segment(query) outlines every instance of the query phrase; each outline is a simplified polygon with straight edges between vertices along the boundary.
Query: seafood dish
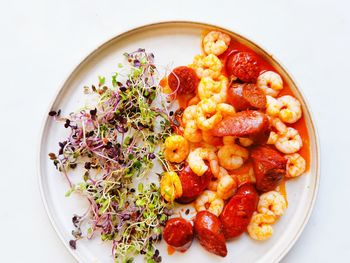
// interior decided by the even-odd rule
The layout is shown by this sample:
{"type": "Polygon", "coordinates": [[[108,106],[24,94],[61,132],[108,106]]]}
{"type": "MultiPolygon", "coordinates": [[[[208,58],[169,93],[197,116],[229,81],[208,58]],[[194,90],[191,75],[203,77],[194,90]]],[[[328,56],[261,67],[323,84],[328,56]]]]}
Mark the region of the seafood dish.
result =
{"type": "Polygon", "coordinates": [[[156,65],[156,55],[142,48],[124,54],[125,60],[117,65],[117,71],[110,77],[99,76],[97,83],[82,87],[85,95],[92,99],[93,103],[68,114],[63,114],[64,109],[53,109],[48,113],[56,122],[61,123],[68,132],[68,136],[60,141],[58,150],[47,153],[55,167],[66,179],[68,187],[67,196],[74,194],[88,201],[85,213],[72,215],[72,237],[69,244],[72,249],[77,249],[80,240],[98,238],[111,244],[112,262],[133,262],[135,257],[143,257],[147,263],[158,262],[173,253],[186,253],[194,242],[198,242],[203,249],[219,257],[226,257],[230,253],[226,244],[240,242],[240,236],[247,235],[253,240],[262,242],[280,233],[274,231],[274,226],[284,214],[289,205],[286,187],[289,180],[296,180],[308,171],[310,164],[310,146],[302,105],[277,70],[261,56],[226,33],[214,29],[203,32],[198,43],[198,54],[188,58],[188,65],[176,65],[162,75],[156,65]],[[162,255],[157,247],[161,241],[168,245],[168,255],[162,255]],[[79,172],[79,180],[73,180],[70,175],[79,172]]]}

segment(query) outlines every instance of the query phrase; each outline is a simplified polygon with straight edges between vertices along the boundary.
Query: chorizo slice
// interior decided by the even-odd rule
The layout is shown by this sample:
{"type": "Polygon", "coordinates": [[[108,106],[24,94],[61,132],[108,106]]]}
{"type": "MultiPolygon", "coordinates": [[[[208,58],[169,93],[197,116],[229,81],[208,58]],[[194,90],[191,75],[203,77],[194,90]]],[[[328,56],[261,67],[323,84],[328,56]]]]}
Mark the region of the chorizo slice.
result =
{"type": "Polygon", "coordinates": [[[202,176],[200,176],[196,175],[191,169],[188,165],[178,174],[178,175],[180,179],[182,187],[182,196],[176,200],[177,202],[182,203],[189,203],[193,201],[206,189],[210,182],[212,177],[212,174],[209,168],[202,176]]]}
{"type": "Polygon", "coordinates": [[[182,218],[173,218],[169,220],[168,220],[164,229],[163,233],[163,237],[167,244],[171,246],[175,249],[182,252],[186,251],[191,245],[194,237],[193,227],[191,223],[186,220],[182,218]]]}
{"type": "Polygon", "coordinates": [[[256,57],[253,53],[249,52],[239,52],[235,53],[232,53],[228,58],[226,62],[226,70],[229,75],[232,76],[232,75],[238,78],[244,82],[253,83],[255,83],[259,75],[260,71],[258,61],[256,57]]]}
{"type": "Polygon", "coordinates": [[[248,183],[241,186],[234,195],[225,206],[220,216],[221,221],[223,226],[225,238],[230,239],[238,236],[245,232],[250,222],[252,216],[257,207],[259,199],[259,196],[255,188],[252,184],[248,183]]]}
{"type": "Polygon", "coordinates": [[[178,94],[195,94],[197,90],[197,87],[199,83],[199,79],[193,69],[185,66],[181,66],[173,69],[173,71],[169,74],[168,79],[168,84],[170,88],[178,94]]]}
{"type": "Polygon", "coordinates": [[[228,88],[227,95],[227,102],[234,106],[236,111],[240,111],[249,109],[251,105],[250,104],[243,96],[243,88],[245,85],[246,84],[241,84],[235,83],[228,88]]]}
{"type": "Polygon", "coordinates": [[[266,106],[266,97],[263,91],[254,84],[241,84],[235,83],[229,87],[228,92],[228,102],[234,106],[237,111],[245,110],[250,109],[264,109],[266,106]]]}
{"type": "Polygon", "coordinates": [[[282,154],[275,150],[267,146],[258,146],[251,151],[251,156],[253,163],[253,167],[256,179],[256,186],[259,191],[265,192],[273,190],[280,184],[284,177],[286,173],[286,168],[287,160],[282,154]]]}
{"type": "Polygon", "coordinates": [[[211,213],[207,211],[201,211],[197,213],[194,223],[195,236],[198,238],[199,242],[206,250],[219,256],[224,257],[227,255],[227,249],[225,241],[225,237],[223,231],[222,223],[220,221],[218,217],[211,213]]]}
{"type": "Polygon", "coordinates": [[[258,111],[248,110],[239,112],[232,116],[226,118],[219,123],[215,128],[210,131],[215,136],[220,136],[218,137],[227,136],[248,137],[252,139],[259,139],[260,142],[260,137],[266,137],[270,128],[268,119],[266,115],[258,111]]]}

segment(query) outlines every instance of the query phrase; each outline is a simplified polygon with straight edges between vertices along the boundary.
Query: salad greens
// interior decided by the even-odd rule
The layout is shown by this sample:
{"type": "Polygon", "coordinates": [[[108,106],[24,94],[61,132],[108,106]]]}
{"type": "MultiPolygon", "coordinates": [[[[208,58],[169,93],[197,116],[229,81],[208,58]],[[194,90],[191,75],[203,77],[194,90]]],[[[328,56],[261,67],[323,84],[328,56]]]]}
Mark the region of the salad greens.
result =
{"type": "Polygon", "coordinates": [[[68,138],[59,144],[58,154],[50,153],[49,156],[57,169],[65,175],[70,187],[67,196],[74,192],[83,196],[89,201],[89,209],[83,216],[74,215],[72,219],[75,228],[72,232],[74,238],[70,242],[70,246],[75,249],[77,240],[84,238],[92,238],[96,233],[100,233],[102,241],[109,240],[113,246],[112,251],[116,262],[132,262],[135,255],[142,254],[149,263],[162,261],[159,252],[155,247],[155,243],[162,239],[161,230],[171,212],[171,206],[162,199],[158,185],[150,182],[140,183],[141,179],[148,176],[156,160],[160,161],[164,169],[168,169],[168,165],[164,158],[159,146],[173,131],[172,124],[174,120],[169,113],[166,97],[162,94],[158,79],[158,73],[154,63],[154,57],[152,53],[146,53],[144,49],[139,49],[134,52],[124,54],[128,62],[125,67],[118,63],[118,72],[111,77],[111,87],[106,86],[107,81],[105,77],[100,76],[98,86],[85,87],[85,92],[94,94],[99,98],[96,107],[91,109],[84,109],[71,114],[65,118],[60,116],[60,111],[51,111],[49,115],[64,123],[64,127],[71,130],[68,138]],[[84,167],[80,182],[73,184],[68,174],[71,169],[75,169],[79,164],[84,167]],[[122,74],[123,69],[127,71],[126,75],[122,74]]]}

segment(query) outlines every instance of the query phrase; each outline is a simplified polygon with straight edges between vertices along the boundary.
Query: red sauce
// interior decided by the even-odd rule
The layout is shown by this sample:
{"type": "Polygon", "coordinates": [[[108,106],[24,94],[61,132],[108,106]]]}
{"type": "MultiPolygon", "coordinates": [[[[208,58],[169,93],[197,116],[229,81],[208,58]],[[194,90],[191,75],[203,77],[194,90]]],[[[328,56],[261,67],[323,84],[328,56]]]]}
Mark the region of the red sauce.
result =
{"type": "Polygon", "coordinates": [[[168,245],[167,248],[168,255],[173,255],[175,251],[175,249],[171,246],[168,245]]]}
{"type": "Polygon", "coordinates": [[[177,95],[177,97],[176,98],[179,104],[179,107],[184,109],[189,105],[189,101],[195,96],[192,94],[188,94],[190,95],[177,95]]]}
{"type": "Polygon", "coordinates": [[[162,88],[162,92],[166,94],[172,94],[167,98],[170,100],[174,100],[176,99],[178,101],[179,107],[184,109],[188,106],[190,101],[196,96],[192,94],[175,94],[171,89],[168,84],[168,79],[169,78],[165,77],[161,79],[159,84],[162,88]]]}
{"type": "Polygon", "coordinates": [[[230,173],[231,175],[236,181],[239,187],[245,183],[249,183],[250,182],[254,183],[255,181],[255,177],[252,175],[251,170],[253,169],[252,162],[250,161],[245,162],[240,168],[234,170],[230,173]]]}
{"type": "MultiPolygon", "coordinates": [[[[302,147],[298,153],[305,159],[306,163],[306,171],[308,171],[310,167],[310,145],[309,136],[306,124],[306,121],[304,115],[300,120],[293,124],[288,124],[288,126],[289,126],[297,130],[298,130],[303,142],[303,146],[302,147]]],[[[284,84],[284,87],[279,94],[279,96],[287,95],[291,95],[294,96],[294,95],[290,88],[287,84],[284,84]]]]}
{"type": "Polygon", "coordinates": [[[283,180],[279,186],[279,191],[282,196],[283,196],[286,202],[287,206],[288,206],[287,192],[286,189],[286,180],[283,180]]]}
{"type": "MultiPolygon", "coordinates": [[[[252,49],[233,39],[232,40],[226,52],[219,56],[221,61],[225,66],[228,56],[234,52],[241,52],[241,51],[253,53],[258,61],[260,69],[260,74],[265,71],[272,71],[279,72],[260,55],[255,53],[252,49]]],[[[306,171],[310,169],[310,144],[308,131],[304,115],[299,121],[293,124],[289,124],[287,125],[298,130],[303,142],[303,146],[299,152],[302,155],[306,162],[306,171]]],[[[250,182],[255,183],[255,178],[252,174],[252,170],[253,168],[251,160],[247,160],[243,166],[238,169],[231,171],[230,174],[236,181],[239,186],[245,183],[250,182]]],[[[168,98],[173,100],[177,99],[180,108],[185,109],[188,105],[197,104],[199,99],[193,95],[179,95],[173,94],[168,98]]],[[[286,182],[290,178],[285,178],[279,186],[278,190],[284,197],[288,205],[286,186],[286,182]]],[[[295,96],[284,79],[284,87],[278,96],[289,95],[295,96]]],[[[161,80],[160,84],[163,88],[163,92],[169,94],[173,91],[169,88],[167,79],[166,77],[161,80]]],[[[168,255],[174,255],[175,250],[172,246],[168,246],[167,249],[168,255]]],[[[200,147],[202,143],[193,143],[191,147],[200,147]]],[[[176,129],[175,132],[182,135],[182,129],[176,129]]],[[[202,31],[202,38],[210,31],[202,31]]],[[[222,73],[227,76],[224,66],[222,73]]],[[[201,48],[204,54],[203,46],[201,42],[201,48]]],[[[180,210],[184,213],[184,207],[180,210]]],[[[190,204],[194,207],[194,202],[190,204]]],[[[194,213],[193,217],[195,217],[194,213]]]]}
{"type": "Polygon", "coordinates": [[[164,88],[168,85],[167,78],[168,77],[165,77],[161,79],[159,85],[164,88]]]}
{"type": "MultiPolygon", "coordinates": [[[[278,72],[272,65],[261,56],[253,51],[252,49],[236,40],[231,39],[230,45],[226,51],[221,55],[219,57],[223,64],[225,65],[228,56],[234,52],[238,52],[242,51],[254,53],[258,61],[260,68],[260,72],[269,71],[269,70],[273,71],[278,72]]],[[[293,124],[287,125],[298,130],[303,142],[303,146],[299,152],[303,157],[306,161],[306,171],[308,171],[310,167],[310,148],[309,137],[305,119],[303,116],[299,121],[293,124]]],[[[190,104],[196,104],[196,99],[193,98],[193,95],[178,95],[176,98],[181,108],[186,108],[190,104]]],[[[279,96],[288,95],[295,96],[284,79],[284,87],[279,94],[279,96]]],[[[237,173],[240,181],[249,180],[248,178],[244,178],[245,171],[241,173],[238,169],[237,173]]],[[[167,86],[167,79],[163,78],[160,84],[163,87],[167,86]]],[[[202,38],[209,32],[208,30],[204,30],[201,34],[202,38]]],[[[222,72],[226,76],[225,67],[224,65],[222,72]]],[[[202,41],[200,45],[203,52],[204,53],[202,41]]]]}
{"type": "MultiPolygon", "coordinates": [[[[232,39],[230,43],[229,47],[223,54],[219,56],[220,59],[223,63],[225,65],[228,56],[234,52],[241,51],[250,52],[256,55],[261,71],[260,72],[268,71],[272,71],[279,72],[261,56],[257,54],[250,48],[237,41],[232,39]]],[[[309,137],[305,119],[303,116],[299,121],[293,124],[288,124],[288,126],[292,127],[298,130],[303,142],[303,146],[299,152],[299,153],[306,161],[306,171],[308,171],[310,167],[310,148],[309,137]]],[[[289,95],[295,96],[287,83],[284,79],[284,88],[280,92],[278,96],[289,95]]]]}

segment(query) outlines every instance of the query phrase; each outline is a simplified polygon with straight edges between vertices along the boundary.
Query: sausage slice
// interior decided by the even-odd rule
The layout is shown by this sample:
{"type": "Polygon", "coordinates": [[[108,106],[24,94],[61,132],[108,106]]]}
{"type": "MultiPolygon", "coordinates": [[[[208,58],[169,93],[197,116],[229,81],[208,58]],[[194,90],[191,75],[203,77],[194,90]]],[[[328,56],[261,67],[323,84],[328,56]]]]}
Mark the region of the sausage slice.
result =
{"type": "Polygon", "coordinates": [[[228,72],[229,76],[234,76],[245,82],[255,83],[257,79],[260,71],[260,70],[257,58],[256,57],[253,53],[249,52],[237,52],[239,53],[234,53],[229,56],[226,63],[226,71],[228,72]]]}
{"type": "Polygon", "coordinates": [[[227,254],[227,249],[224,236],[223,231],[222,225],[219,219],[213,214],[207,211],[201,211],[197,213],[194,223],[195,234],[198,239],[200,244],[208,251],[224,258],[227,254]]]}
{"type": "Polygon", "coordinates": [[[182,203],[189,203],[193,201],[206,189],[209,184],[212,177],[212,174],[209,168],[202,176],[200,176],[196,175],[191,169],[188,165],[178,174],[182,185],[182,190],[183,192],[181,197],[176,200],[177,202],[182,203]]]}
{"type": "Polygon", "coordinates": [[[169,86],[172,90],[177,92],[179,94],[192,94],[196,93],[197,88],[199,81],[199,79],[193,69],[185,66],[179,66],[181,67],[174,68],[172,72],[169,74],[168,78],[168,82],[169,86]]]}
{"type": "Polygon", "coordinates": [[[256,209],[259,200],[259,196],[255,188],[252,184],[248,183],[243,185],[238,189],[236,193],[229,201],[225,206],[220,216],[220,219],[223,225],[224,233],[226,239],[230,239],[238,236],[245,232],[253,214],[256,209]]]}
{"type": "Polygon", "coordinates": [[[182,252],[186,251],[191,245],[194,236],[192,224],[186,220],[182,218],[171,218],[173,219],[168,220],[164,229],[163,234],[164,239],[168,245],[172,246],[175,249],[182,252]]]}
{"type": "Polygon", "coordinates": [[[250,110],[242,111],[237,113],[233,116],[228,117],[221,121],[211,132],[215,136],[226,136],[249,137],[255,139],[261,138],[263,136],[264,138],[269,129],[269,123],[268,119],[266,115],[258,111],[250,110]]]}
{"type": "Polygon", "coordinates": [[[251,153],[251,157],[253,161],[253,167],[256,178],[256,186],[259,191],[265,192],[273,190],[280,184],[282,180],[286,173],[286,168],[287,160],[282,154],[275,150],[267,146],[259,146],[254,148],[251,153]]]}
{"type": "Polygon", "coordinates": [[[266,97],[263,91],[254,84],[239,84],[237,83],[230,86],[228,90],[228,102],[234,106],[237,111],[245,110],[250,109],[264,109],[266,106],[266,97]]]}

